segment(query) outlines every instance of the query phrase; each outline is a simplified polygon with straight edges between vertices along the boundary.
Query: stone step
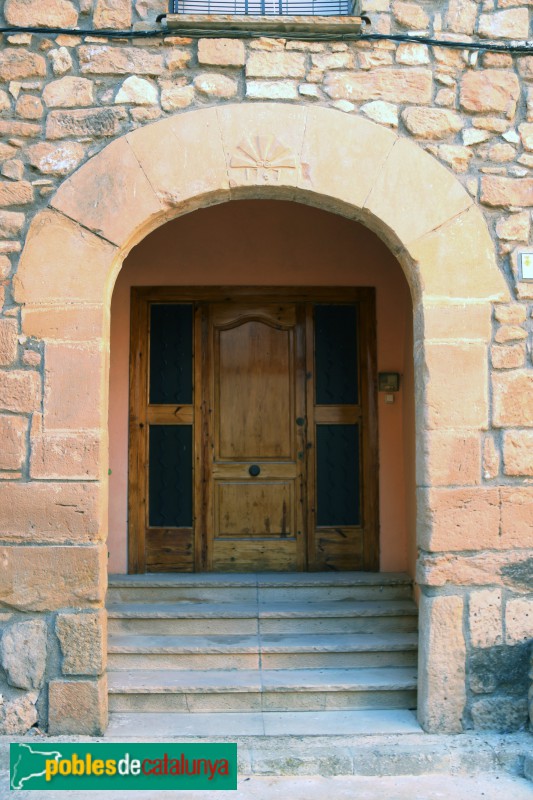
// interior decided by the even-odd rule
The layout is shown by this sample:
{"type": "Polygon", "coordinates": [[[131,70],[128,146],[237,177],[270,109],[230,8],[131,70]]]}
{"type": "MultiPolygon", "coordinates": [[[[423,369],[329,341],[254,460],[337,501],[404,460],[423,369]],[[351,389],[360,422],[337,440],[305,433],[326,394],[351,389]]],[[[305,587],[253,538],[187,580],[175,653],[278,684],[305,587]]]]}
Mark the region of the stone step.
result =
{"type": "Polygon", "coordinates": [[[108,667],[113,670],[156,669],[215,669],[257,669],[261,666],[265,669],[305,669],[398,666],[416,666],[417,654],[417,635],[412,633],[390,633],[386,634],[351,634],[323,635],[273,634],[260,637],[231,635],[206,637],[198,636],[110,635],[108,650],[108,667]]]}
{"type": "MultiPolygon", "coordinates": [[[[237,736],[285,737],[292,736],[321,737],[330,736],[412,734],[421,734],[422,730],[413,711],[405,709],[358,709],[334,711],[249,712],[210,713],[154,712],[111,712],[105,738],[134,736],[141,730],[146,737],[186,737],[237,736]]],[[[332,754],[337,751],[337,741],[331,744],[332,754]]]]}
{"type": "Polygon", "coordinates": [[[108,671],[109,701],[111,711],[153,712],[164,711],[202,712],[275,711],[309,711],[363,708],[397,708],[412,709],[416,707],[416,669],[412,667],[386,667],[370,669],[220,670],[154,670],[108,671]]]}
{"type": "Polygon", "coordinates": [[[179,601],[225,603],[246,602],[295,601],[300,602],[323,600],[381,600],[407,599],[412,596],[412,579],[401,573],[299,573],[293,574],[230,575],[218,574],[174,574],[118,575],[110,576],[106,603],[133,602],[154,603],[179,601]]]}
{"type": "Polygon", "coordinates": [[[345,633],[354,632],[415,631],[417,626],[417,611],[415,603],[409,600],[357,601],[341,601],[308,603],[223,603],[219,604],[183,602],[171,603],[116,603],[108,606],[109,630],[111,634],[129,633],[161,635],[197,635],[230,634],[245,635],[283,633],[345,633]]]}

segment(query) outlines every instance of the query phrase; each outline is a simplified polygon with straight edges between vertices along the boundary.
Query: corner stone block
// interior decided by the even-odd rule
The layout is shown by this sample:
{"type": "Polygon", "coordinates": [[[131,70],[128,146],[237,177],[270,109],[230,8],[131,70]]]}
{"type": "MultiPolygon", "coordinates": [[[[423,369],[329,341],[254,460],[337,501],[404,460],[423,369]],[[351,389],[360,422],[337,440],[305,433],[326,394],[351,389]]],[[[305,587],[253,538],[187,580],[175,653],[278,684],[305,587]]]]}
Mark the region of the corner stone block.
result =
{"type": "Polygon", "coordinates": [[[489,589],[471,592],[469,600],[469,627],[472,646],[478,648],[486,648],[501,645],[503,641],[502,594],[501,589],[489,589]]]}
{"type": "Polygon", "coordinates": [[[438,227],[467,209],[472,205],[472,199],[455,176],[439,163],[436,159],[424,152],[414,142],[398,138],[365,203],[365,209],[369,211],[394,233],[395,237],[402,243],[410,243],[438,227]],[[412,213],[412,200],[417,197],[417,214],[412,213]]]}
{"type": "Polygon", "coordinates": [[[56,633],[59,639],[63,657],[62,668],[63,674],[100,676],[105,670],[107,655],[107,615],[104,609],[96,612],[59,614],[56,621],[56,633]]]}
{"type": "Polygon", "coordinates": [[[29,305],[101,303],[103,293],[117,250],[114,246],[57,212],[47,209],[36,215],[30,227],[14,281],[15,302],[29,305]]]}
{"type": "MultiPolygon", "coordinates": [[[[41,480],[56,480],[67,479],[80,481],[103,479],[102,471],[104,467],[102,455],[108,439],[106,431],[83,431],[43,433],[40,423],[41,415],[34,414],[32,423],[31,436],[31,453],[30,474],[32,479],[41,480]]],[[[0,418],[0,433],[1,431],[1,416],[0,418]]]]}
{"type": "Polygon", "coordinates": [[[420,408],[426,419],[421,423],[430,429],[486,429],[488,424],[488,380],[487,347],[485,343],[442,343],[428,342],[420,355],[415,354],[415,365],[419,382],[424,375],[423,390],[425,394],[425,404],[420,408]]]}
{"type": "Polygon", "coordinates": [[[422,549],[434,552],[490,549],[499,547],[500,511],[500,495],[497,487],[485,488],[453,488],[417,489],[417,512],[419,535],[419,544],[422,549]]]}
{"type": "Polygon", "coordinates": [[[175,216],[177,212],[195,208],[200,204],[200,199],[218,201],[229,199],[229,185],[225,159],[220,134],[216,109],[203,109],[172,117],[139,129],[127,135],[127,140],[148,179],[167,218],[175,216]],[[165,153],[172,154],[165,158],[165,153]]]}
{"type": "Polygon", "coordinates": [[[49,685],[49,734],[54,735],[83,735],[96,736],[104,734],[108,721],[107,675],[93,681],[85,680],[75,681],[59,680],[51,681],[49,685]]]}
{"type": "Polygon", "coordinates": [[[421,433],[417,436],[417,484],[428,486],[475,485],[481,483],[481,448],[480,433],[473,431],[438,431],[434,430],[421,433]]]}
{"type": "Polygon", "coordinates": [[[420,628],[422,635],[419,656],[419,691],[418,720],[427,733],[457,733],[462,731],[462,716],[466,700],[465,675],[466,648],[463,632],[463,598],[456,596],[446,596],[428,597],[422,594],[420,606],[420,628]]]}
{"type": "Polygon", "coordinates": [[[52,306],[22,307],[22,330],[26,335],[42,339],[58,339],[71,342],[81,341],[86,342],[94,342],[103,340],[107,330],[106,322],[107,318],[107,313],[102,304],[94,304],[90,305],[63,307],[52,306]]]}
{"type": "Polygon", "coordinates": [[[0,548],[1,579],[0,584],[0,603],[21,611],[50,611],[68,607],[72,608],[101,607],[104,601],[107,584],[107,549],[104,544],[84,546],[4,546],[0,548]]]}
{"type": "Polygon", "coordinates": [[[339,112],[335,127],[335,136],[331,135],[331,109],[309,108],[301,159],[304,169],[300,181],[301,188],[308,188],[331,200],[350,204],[358,208],[362,208],[382,166],[398,138],[395,134],[382,126],[358,117],[351,117],[339,112]]]}
{"type": "MultiPolygon", "coordinates": [[[[459,300],[444,302],[425,302],[416,308],[415,319],[415,337],[420,340],[458,340],[480,340],[486,343],[492,336],[492,324],[491,319],[492,307],[490,303],[481,301],[464,303],[459,300]]],[[[451,287],[448,283],[445,289],[450,297],[451,287]]],[[[466,212],[467,216],[471,212],[466,212]]]]}
{"type": "MultiPolygon", "coordinates": [[[[123,246],[140,240],[150,228],[149,221],[156,227],[155,220],[162,215],[162,208],[144,172],[127,141],[126,137],[121,137],[110,144],[90,160],[59,188],[50,205],[112,243],[123,246]]],[[[164,152],[160,140],[157,154],[160,159],[164,152]]]]}
{"type": "Polygon", "coordinates": [[[417,561],[416,580],[420,586],[442,587],[447,586],[505,586],[518,591],[531,591],[531,563],[533,563],[533,549],[490,552],[485,551],[464,555],[451,552],[436,554],[422,554],[417,561]]]}
{"type": "Polygon", "coordinates": [[[59,429],[101,429],[106,427],[105,410],[105,370],[106,364],[105,353],[97,346],[77,343],[57,342],[47,342],[45,353],[44,430],[59,429]]]}
{"type": "Polygon", "coordinates": [[[104,518],[102,497],[106,495],[98,482],[24,482],[4,480],[0,482],[0,537],[5,540],[50,543],[65,543],[72,540],[86,542],[95,541],[104,537],[104,518]]]}
{"type": "Polygon", "coordinates": [[[465,212],[438,228],[410,243],[408,249],[411,256],[419,265],[421,283],[426,299],[431,297],[477,299],[500,301],[509,300],[509,291],[505,280],[496,263],[494,245],[483,216],[479,209],[473,206],[465,212]],[[461,263],[461,269],[450,271],[449,265],[461,263]],[[465,249],[465,242],[469,242],[469,246],[465,249]]]}

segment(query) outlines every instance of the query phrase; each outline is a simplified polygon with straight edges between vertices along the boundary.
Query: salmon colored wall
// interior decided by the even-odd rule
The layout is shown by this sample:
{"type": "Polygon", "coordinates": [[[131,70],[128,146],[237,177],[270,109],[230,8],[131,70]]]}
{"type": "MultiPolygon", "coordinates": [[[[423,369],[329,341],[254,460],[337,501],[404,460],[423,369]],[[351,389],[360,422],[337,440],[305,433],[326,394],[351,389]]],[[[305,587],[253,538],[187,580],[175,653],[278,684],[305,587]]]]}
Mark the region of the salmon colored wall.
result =
{"type": "Polygon", "coordinates": [[[377,317],[378,369],[402,373],[401,387],[393,405],[386,405],[383,394],[378,396],[379,420],[381,555],[381,571],[405,570],[412,566],[415,532],[412,520],[413,501],[406,502],[407,493],[414,499],[414,468],[405,462],[414,458],[414,426],[412,410],[409,404],[404,407],[404,397],[413,395],[412,360],[412,314],[409,290],[400,266],[385,245],[371,232],[360,224],[331,213],[287,201],[248,200],[232,202],[200,210],[181,217],[156,230],[134,248],[125,261],[116,283],[112,299],[109,425],[110,441],[109,572],[127,572],[127,476],[129,333],[130,288],[139,285],[203,285],[376,286],[377,317]]]}

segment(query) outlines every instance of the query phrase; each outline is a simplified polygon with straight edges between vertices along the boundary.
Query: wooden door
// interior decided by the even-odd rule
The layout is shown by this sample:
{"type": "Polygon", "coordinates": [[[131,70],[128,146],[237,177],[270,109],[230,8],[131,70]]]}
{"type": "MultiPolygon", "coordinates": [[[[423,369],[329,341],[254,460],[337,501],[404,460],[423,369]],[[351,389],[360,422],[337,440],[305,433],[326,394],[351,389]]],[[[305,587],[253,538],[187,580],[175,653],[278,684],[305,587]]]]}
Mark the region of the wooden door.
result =
{"type": "Polygon", "coordinates": [[[132,323],[130,385],[129,572],[343,570],[377,570],[379,566],[375,318],[373,289],[184,289],[159,287],[132,289],[132,323]]]}
{"type": "Polygon", "coordinates": [[[248,303],[244,304],[211,304],[207,311],[207,345],[208,451],[205,468],[205,490],[198,500],[205,503],[205,564],[207,569],[248,571],[303,570],[306,563],[304,528],[305,446],[305,373],[303,324],[302,309],[293,304],[248,303]]]}

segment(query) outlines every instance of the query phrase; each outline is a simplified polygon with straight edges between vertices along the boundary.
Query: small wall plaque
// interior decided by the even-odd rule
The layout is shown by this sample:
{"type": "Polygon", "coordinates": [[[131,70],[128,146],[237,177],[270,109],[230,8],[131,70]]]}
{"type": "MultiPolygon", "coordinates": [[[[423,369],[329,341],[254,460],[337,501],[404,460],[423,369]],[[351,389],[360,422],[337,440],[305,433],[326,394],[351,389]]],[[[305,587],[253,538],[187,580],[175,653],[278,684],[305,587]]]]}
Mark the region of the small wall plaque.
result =
{"type": "Polygon", "coordinates": [[[382,372],[378,374],[378,390],[382,392],[395,392],[399,391],[399,387],[400,377],[399,373],[393,372],[382,372]]]}
{"type": "Polygon", "coordinates": [[[522,281],[533,281],[533,252],[523,252],[519,254],[519,279],[522,281]]]}

